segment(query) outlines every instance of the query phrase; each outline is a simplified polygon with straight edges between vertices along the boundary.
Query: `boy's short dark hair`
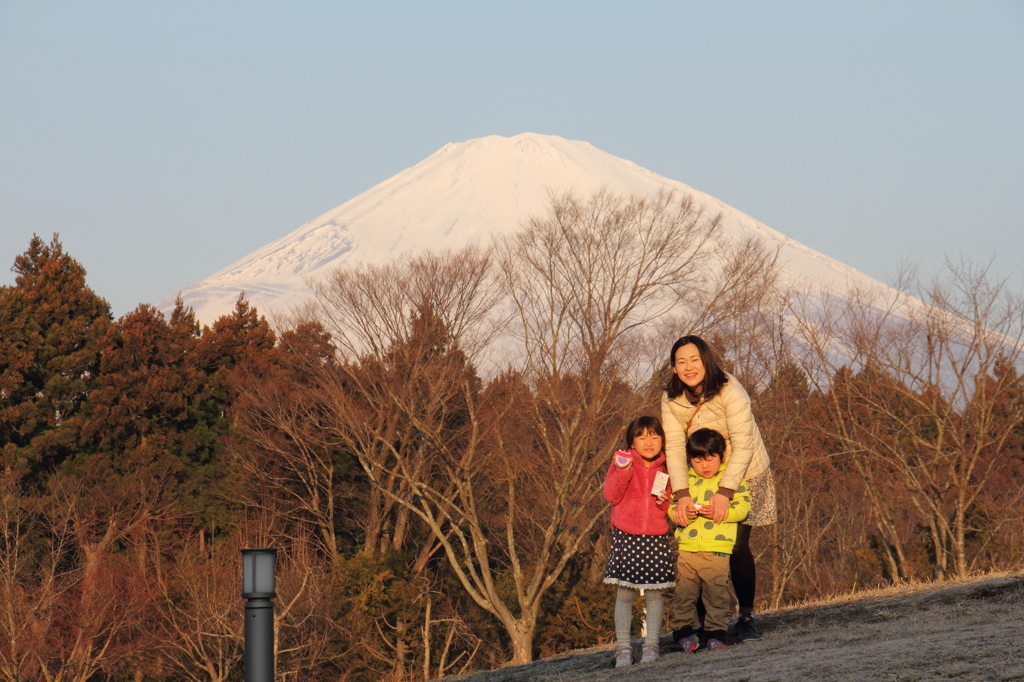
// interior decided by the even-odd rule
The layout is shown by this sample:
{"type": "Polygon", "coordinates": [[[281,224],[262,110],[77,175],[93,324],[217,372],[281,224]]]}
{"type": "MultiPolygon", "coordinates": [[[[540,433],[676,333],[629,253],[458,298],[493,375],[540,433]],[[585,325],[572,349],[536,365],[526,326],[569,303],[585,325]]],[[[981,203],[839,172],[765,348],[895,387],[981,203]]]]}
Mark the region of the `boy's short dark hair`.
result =
{"type": "Polygon", "coordinates": [[[686,444],[686,452],[688,461],[695,459],[703,459],[712,455],[716,455],[723,460],[726,447],[725,439],[720,433],[715,430],[706,428],[702,428],[689,435],[686,444]]]}
{"type": "Polygon", "coordinates": [[[652,431],[662,438],[662,445],[664,448],[665,434],[661,422],[656,416],[644,415],[633,420],[626,429],[625,442],[625,450],[632,448],[632,444],[636,437],[647,431],[652,431]]]}

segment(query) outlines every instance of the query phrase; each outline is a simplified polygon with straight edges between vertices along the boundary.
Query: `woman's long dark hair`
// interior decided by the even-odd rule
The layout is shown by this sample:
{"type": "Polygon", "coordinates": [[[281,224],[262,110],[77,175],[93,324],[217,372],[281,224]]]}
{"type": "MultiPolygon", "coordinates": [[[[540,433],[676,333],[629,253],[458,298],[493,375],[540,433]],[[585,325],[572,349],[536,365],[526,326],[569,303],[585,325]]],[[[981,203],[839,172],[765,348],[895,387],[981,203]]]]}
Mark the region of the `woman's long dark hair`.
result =
{"type": "Polygon", "coordinates": [[[666,389],[667,396],[670,400],[682,395],[685,391],[693,395],[674,371],[675,357],[677,350],[685,345],[692,344],[696,346],[705,370],[705,377],[702,383],[703,389],[700,398],[706,401],[718,395],[722,388],[728,381],[728,377],[719,364],[715,355],[705,341],[696,335],[688,335],[680,338],[673,344],[670,354],[670,370],[671,374],[666,389]]]}

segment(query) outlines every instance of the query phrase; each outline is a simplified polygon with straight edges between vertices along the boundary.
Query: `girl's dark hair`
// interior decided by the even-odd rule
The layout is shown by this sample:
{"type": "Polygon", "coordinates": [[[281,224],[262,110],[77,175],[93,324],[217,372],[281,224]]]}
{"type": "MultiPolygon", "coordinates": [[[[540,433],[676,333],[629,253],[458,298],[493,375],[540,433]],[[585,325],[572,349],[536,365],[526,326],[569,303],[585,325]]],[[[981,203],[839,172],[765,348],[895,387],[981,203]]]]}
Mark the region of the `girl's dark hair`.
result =
{"type": "Polygon", "coordinates": [[[718,395],[722,388],[728,381],[728,377],[720,366],[714,353],[705,341],[696,335],[688,335],[680,338],[673,344],[670,354],[670,370],[671,374],[665,390],[670,401],[689,389],[676,374],[674,370],[676,352],[682,347],[689,344],[695,345],[698,351],[705,370],[705,377],[702,383],[703,389],[700,398],[704,400],[708,400],[718,395]]]}
{"type": "Polygon", "coordinates": [[[702,428],[689,435],[686,444],[686,452],[688,461],[695,459],[701,459],[713,455],[717,455],[723,460],[726,446],[724,437],[716,430],[706,428],[702,428]]]}
{"type": "Polygon", "coordinates": [[[626,429],[625,446],[626,450],[632,448],[632,444],[636,437],[647,431],[652,431],[661,437],[664,448],[665,434],[661,422],[656,416],[644,415],[633,420],[626,429]]]}

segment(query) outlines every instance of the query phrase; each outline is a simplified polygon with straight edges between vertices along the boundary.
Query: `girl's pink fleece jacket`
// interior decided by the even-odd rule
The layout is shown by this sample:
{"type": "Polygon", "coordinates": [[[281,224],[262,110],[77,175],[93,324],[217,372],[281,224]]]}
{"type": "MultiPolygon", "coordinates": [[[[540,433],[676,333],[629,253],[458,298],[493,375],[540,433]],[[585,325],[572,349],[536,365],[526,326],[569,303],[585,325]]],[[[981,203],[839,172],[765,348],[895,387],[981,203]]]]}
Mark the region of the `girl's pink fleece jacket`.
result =
{"type": "Polygon", "coordinates": [[[645,461],[634,449],[627,451],[633,459],[633,466],[628,470],[620,469],[611,463],[607,472],[604,490],[604,498],[613,505],[611,520],[613,526],[627,533],[638,535],[664,535],[668,530],[667,510],[672,496],[670,486],[666,491],[667,497],[665,503],[658,505],[651,491],[657,471],[667,472],[664,451],[649,466],[645,466],[645,461]]]}

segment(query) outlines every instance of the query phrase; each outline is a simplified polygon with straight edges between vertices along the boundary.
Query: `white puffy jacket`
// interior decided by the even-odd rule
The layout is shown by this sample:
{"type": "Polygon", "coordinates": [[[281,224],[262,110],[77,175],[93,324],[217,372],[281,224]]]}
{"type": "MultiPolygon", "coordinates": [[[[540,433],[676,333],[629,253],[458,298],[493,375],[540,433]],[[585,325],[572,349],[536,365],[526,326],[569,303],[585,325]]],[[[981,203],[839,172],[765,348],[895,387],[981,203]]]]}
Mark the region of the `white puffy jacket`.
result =
{"type": "Polygon", "coordinates": [[[688,465],[685,446],[687,435],[703,427],[717,430],[726,439],[725,470],[719,485],[720,491],[730,497],[742,480],[754,478],[770,469],[770,460],[753,416],[748,394],[735,377],[727,373],[728,380],[716,397],[703,402],[699,410],[682,394],[669,401],[666,393],[662,393],[662,420],[666,438],[665,449],[668,469],[675,498],[688,488],[688,465]],[[685,425],[693,419],[688,430],[685,425]]]}

